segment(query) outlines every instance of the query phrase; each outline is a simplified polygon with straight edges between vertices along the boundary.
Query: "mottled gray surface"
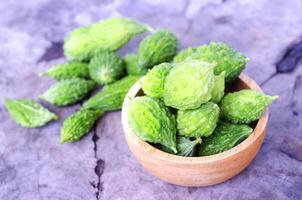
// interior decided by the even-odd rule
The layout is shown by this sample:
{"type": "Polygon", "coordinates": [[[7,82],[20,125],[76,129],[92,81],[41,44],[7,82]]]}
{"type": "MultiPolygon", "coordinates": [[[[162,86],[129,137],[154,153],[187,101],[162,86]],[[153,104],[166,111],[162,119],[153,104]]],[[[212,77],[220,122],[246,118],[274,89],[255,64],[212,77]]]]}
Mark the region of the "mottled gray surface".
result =
{"type": "MultiPolygon", "coordinates": [[[[28,0],[26,1],[1,1],[0,8],[0,199],[7,200],[47,200],[134,199],[221,199],[225,200],[242,199],[302,199],[302,71],[301,64],[295,62],[295,58],[301,56],[302,16],[302,0],[275,1],[265,0],[196,0],[188,1],[176,0],[172,1],[156,0],[139,1],[129,0],[102,1],[40,0],[28,0]],[[163,182],[148,174],[137,162],[131,154],[125,142],[120,121],[120,112],[108,113],[101,119],[92,133],[78,143],[59,145],[59,133],[60,125],[64,118],[77,109],[79,105],[59,109],[43,102],[43,104],[60,115],[60,120],[39,129],[25,129],[18,126],[10,119],[3,105],[4,97],[16,98],[21,97],[36,98],[53,82],[46,78],[42,78],[37,75],[55,63],[64,62],[61,46],[64,36],[75,27],[91,23],[103,18],[122,15],[134,18],[157,28],[167,28],[175,32],[181,41],[181,47],[195,46],[214,40],[227,42],[247,55],[251,59],[245,72],[261,84],[268,94],[280,95],[280,99],[272,105],[268,133],[261,151],[251,165],[237,177],[217,186],[202,188],[190,188],[174,186],[163,182]],[[285,74],[277,73],[275,64],[279,62],[285,74]]],[[[137,39],[120,52],[136,51],[137,39]]]]}

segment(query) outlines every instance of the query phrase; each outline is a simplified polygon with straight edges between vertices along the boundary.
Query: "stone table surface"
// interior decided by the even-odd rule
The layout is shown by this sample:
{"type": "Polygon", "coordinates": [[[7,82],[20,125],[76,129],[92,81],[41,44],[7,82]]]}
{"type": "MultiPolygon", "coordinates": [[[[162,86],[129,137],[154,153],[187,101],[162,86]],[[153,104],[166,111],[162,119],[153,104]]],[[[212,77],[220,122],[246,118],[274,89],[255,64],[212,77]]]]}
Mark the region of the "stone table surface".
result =
{"type": "MultiPolygon", "coordinates": [[[[256,0],[193,0],[189,1],[175,0],[171,1],[157,0],[136,1],[132,0],[105,0],[101,1],[91,0],[80,1],[62,0],[30,0],[18,1],[9,0],[0,2],[0,200],[49,200],[140,199],[180,200],[185,199],[221,199],[225,200],[242,199],[302,199],[302,69],[301,65],[302,49],[302,0],[256,0]],[[59,145],[59,134],[62,120],[79,108],[80,104],[63,108],[57,108],[45,102],[40,102],[59,115],[60,120],[38,129],[26,129],[14,124],[3,104],[4,97],[15,98],[23,97],[35,99],[54,82],[38,75],[52,65],[65,61],[62,50],[62,41],[68,32],[77,27],[113,16],[126,16],[136,19],[156,28],[166,28],[175,32],[181,42],[181,48],[203,44],[213,40],[226,42],[245,54],[251,59],[244,71],[262,85],[264,91],[270,94],[279,95],[280,99],[271,106],[267,135],[259,154],[247,169],[237,176],[226,182],[212,187],[192,188],[175,186],[161,181],[146,172],[138,163],[130,152],[124,140],[119,111],[106,114],[97,124],[92,132],[78,143],[59,145]]],[[[140,37],[121,50],[121,54],[135,51],[140,37]]]]}

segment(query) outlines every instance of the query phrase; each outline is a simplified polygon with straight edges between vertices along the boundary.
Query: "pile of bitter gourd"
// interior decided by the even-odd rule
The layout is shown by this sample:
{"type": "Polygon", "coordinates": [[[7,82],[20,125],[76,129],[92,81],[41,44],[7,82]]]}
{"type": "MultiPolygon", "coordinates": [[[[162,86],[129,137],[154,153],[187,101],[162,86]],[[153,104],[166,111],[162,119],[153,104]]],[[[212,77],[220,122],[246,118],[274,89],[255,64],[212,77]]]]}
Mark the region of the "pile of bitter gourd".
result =
{"type": "MultiPolygon", "coordinates": [[[[215,129],[219,114],[223,116],[223,102],[226,102],[225,110],[231,110],[228,102],[233,102],[232,98],[246,98],[249,94],[251,101],[256,101],[253,105],[257,107],[259,114],[271,102],[273,98],[257,93],[248,91],[243,96],[234,93],[230,101],[227,97],[232,94],[226,95],[220,104],[220,110],[217,105],[223,95],[224,84],[233,81],[243,69],[246,62],[246,58],[229,47],[221,43],[214,43],[196,48],[189,48],[177,54],[178,42],[174,34],[167,30],[154,30],[148,26],[133,20],[125,18],[111,18],[86,26],[78,28],[69,33],[65,39],[64,46],[64,53],[68,62],[54,66],[42,74],[58,81],[40,96],[40,98],[56,106],[61,107],[83,102],[80,109],[65,120],[61,129],[61,143],[77,141],[88,133],[96,121],[106,112],[120,109],[127,92],[134,83],[148,72],[144,79],[143,84],[144,91],[147,96],[133,99],[132,108],[133,114],[131,122],[132,127],[136,134],[142,138],[167,151],[184,155],[191,155],[197,143],[205,146],[210,141],[213,130],[224,130],[227,126],[227,132],[235,132],[232,136],[241,132],[251,132],[250,128],[245,125],[233,125],[220,122],[217,128],[215,129]],[[149,34],[140,42],[137,53],[132,53],[122,57],[118,55],[117,51],[128,43],[131,39],[145,32],[149,34]],[[201,121],[193,116],[208,118],[206,113],[211,113],[211,122],[200,126],[187,124],[191,116],[196,121],[201,121]],[[198,80],[196,76],[208,78],[199,81],[194,87],[189,89],[188,80],[198,80]],[[194,130],[194,126],[199,127],[207,127],[208,131],[205,133],[194,130]],[[101,86],[104,86],[93,96],[88,98],[90,94],[101,86]],[[182,68],[188,68],[190,72],[176,72],[182,68]],[[181,95],[176,93],[183,88],[186,92],[181,95]],[[137,127],[137,120],[143,120],[141,126],[137,127]],[[149,129],[148,133],[141,131],[142,127],[149,129]],[[153,124],[148,122],[148,117],[153,120],[153,124]],[[190,153],[182,153],[184,148],[190,153]],[[195,113],[194,109],[204,110],[195,113]],[[186,103],[183,99],[191,99],[186,103]],[[213,109],[216,114],[207,109],[213,109]],[[141,106],[145,109],[134,108],[141,106]],[[178,74],[178,78],[171,75],[178,74]],[[187,83],[180,83],[187,79],[187,83]],[[179,86],[172,82],[179,82],[179,86]],[[152,115],[153,111],[160,111],[152,115]],[[170,87],[170,92],[166,88],[170,87]]],[[[5,104],[15,122],[27,128],[41,127],[52,120],[57,120],[58,116],[33,100],[19,98],[21,99],[6,99],[5,104]]],[[[223,118],[234,123],[242,123],[236,118],[225,114],[223,118]]],[[[244,119],[244,123],[250,123],[244,119]]]]}

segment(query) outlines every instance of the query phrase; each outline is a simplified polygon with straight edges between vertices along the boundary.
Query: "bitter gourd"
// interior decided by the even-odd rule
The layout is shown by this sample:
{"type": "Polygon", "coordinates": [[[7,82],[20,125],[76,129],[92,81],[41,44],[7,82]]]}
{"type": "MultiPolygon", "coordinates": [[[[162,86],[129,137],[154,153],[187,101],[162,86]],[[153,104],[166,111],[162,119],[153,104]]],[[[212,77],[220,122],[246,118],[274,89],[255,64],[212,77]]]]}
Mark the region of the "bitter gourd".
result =
{"type": "Polygon", "coordinates": [[[224,96],[225,82],[225,72],[223,72],[219,75],[215,76],[214,81],[214,87],[211,93],[211,102],[218,103],[219,103],[223,96],[224,96]]]}
{"type": "Polygon", "coordinates": [[[177,51],[178,46],[178,42],[176,37],[172,32],[165,30],[160,30],[147,37],[140,43],[138,53],[138,63],[141,70],[151,68],[155,65],[165,62],[168,62],[172,60],[175,55],[177,51]]]}
{"type": "Polygon", "coordinates": [[[145,75],[147,73],[147,69],[143,68],[140,68],[138,65],[138,55],[136,54],[134,54],[130,53],[132,54],[127,54],[124,58],[125,66],[126,64],[126,70],[128,75],[145,75]]]}
{"type": "Polygon", "coordinates": [[[76,29],[67,36],[64,43],[64,51],[65,55],[69,60],[88,61],[94,55],[96,51],[101,50],[106,50],[113,51],[117,50],[126,44],[130,40],[137,35],[144,32],[148,29],[146,26],[139,23],[133,20],[125,18],[112,18],[110,19],[103,20],[94,24],[76,29]]]}
{"type": "Polygon", "coordinates": [[[162,98],[164,94],[164,89],[165,79],[169,72],[172,67],[172,65],[168,63],[164,63],[160,64],[155,66],[155,67],[148,71],[148,72],[142,81],[142,88],[145,94],[152,97],[158,98],[162,98]]]}
{"type": "Polygon", "coordinates": [[[225,120],[234,123],[245,123],[247,124],[254,121],[260,119],[261,115],[267,106],[271,104],[274,100],[278,98],[277,96],[269,96],[262,93],[251,90],[242,90],[232,93],[228,93],[222,100],[220,104],[221,112],[221,117],[225,120]]]}
{"type": "Polygon", "coordinates": [[[196,109],[186,110],[178,110],[177,115],[177,128],[179,132],[179,136],[180,135],[188,137],[207,137],[212,134],[215,128],[219,118],[219,109],[218,105],[211,102],[207,102],[196,109]]]}
{"type": "Polygon", "coordinates": [[[56,80],[63,80],[75,78],[79,78],[88,79],[90,78],[88,64],[86,63],[76,62],[73,62],[69,63],[56,65],[45,72],[42,75],[51,77],[56,80]]]}
{"type": "Polygon", "coordinates": [[[62,144],[66,142],[73,142],[77,141],[87,134],[91,129],[99,117],[101,117],[104,112],[100,110],[94,111],[96,110],[81,110],[77,112],[70,116],[65,120],[61,129],[61,137],[60,141],[62,144]]]}
{"type": "Polygon", "coordinates": [[[177,153],[176,138],[176,122],[175,117],[163,103],[161,100],[145,96],[140,97],[136,97],[132,99],[128,108],[128,121],[131,128],[136,135],[140,138],[146,141],[154,143],[158,143],[168,148],[175,153],[177,153]]]}
{"type": "Polygon", "coordinates": [[[192,60],[176,63],[170,71],[165,80],[164,93],[164,102],[166,105],[180,110],[193,109],[200,107],[200,105],[210,100],[212,90],[214,86],[214,76],[213,71],[214,65],[204,62],[192,60]]]}
{"type": "Polygon", "coordinates": [[[70,105],[79,101],[83,99],[91,90],[95,88],[96,84],[94,81],[75,78],[67,80],[65,80],[59,82],[52,86],[45,92],[39,97],[57,106],[63,106],[70,105]]]}
{"type": "Polygon", "coordinates": [[[245,139],[252,133],[253,129],[247,125],[240,125],[223,122],[219,122],[214,132],[210,137],[206,138],[204,138],[202,143],[199,149],[199,155],[202,156],[206,156],[216,154],[222,152],[223,152],[232,148],[245,139]]]}
{"type": "Polygon", "coordinates": [[[106,111],[111,111],[116,110],[121,108],[125,97],[129,90],[132,86],[140,77],[138,76],[127,76],[122,79],[113,83],[114,84],[107,85],[99,92],[94,96],[84,103],[82,109],[87,109],[98,110],[98,109],[106,111]]]}
{"type": "Polygon", "coordinates": [[[91,78],[95,81],[100,84],[108,84],[113,82],[117,80],[125,74],[125,68],[123,60],[117,55],[113,52],[105,51],[100,51],[94,55],[89,64],[89,70],[91,78]]]}

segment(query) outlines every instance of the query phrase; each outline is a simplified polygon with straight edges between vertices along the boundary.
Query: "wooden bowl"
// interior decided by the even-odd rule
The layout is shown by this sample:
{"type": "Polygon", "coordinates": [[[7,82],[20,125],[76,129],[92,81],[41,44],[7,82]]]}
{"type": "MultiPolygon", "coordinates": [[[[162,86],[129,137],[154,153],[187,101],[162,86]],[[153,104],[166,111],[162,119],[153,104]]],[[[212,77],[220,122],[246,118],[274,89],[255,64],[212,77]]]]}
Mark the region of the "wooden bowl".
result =
{"type": "MultiPolygon", "coordinates": [[[[185,186],[207,186],[217,184],[225,181],[235,176],[248,166],[254,158],[259,150],[263,141],[265,134],[265,130],[268,119],[268,111],[265,111],[262,116],[254,126],[254,131],[250,136],[237,146],[227,151],[215,155],[200,157],[183,157],[166,153],[154,147],[148,143],[138,138],[133,132],[129,126],[127,117],[127,113],[130,99],[143,94],[141,88],[141,82],[139,81],[129,91],[125,99],[122,110],[122,122],[126,140],[130,149],[139,162],[153,175],[167,182],[178,185],[185,186]]],[[[226,88],[230,91],[237,91],[243,89],[250,89],[262,92],[260,88],[252,79],[245,75],[240,75],[238,79],[232,84],[232,87],[226,88]]]]}

